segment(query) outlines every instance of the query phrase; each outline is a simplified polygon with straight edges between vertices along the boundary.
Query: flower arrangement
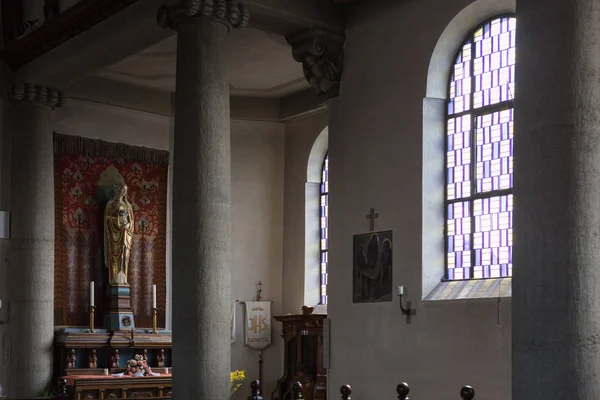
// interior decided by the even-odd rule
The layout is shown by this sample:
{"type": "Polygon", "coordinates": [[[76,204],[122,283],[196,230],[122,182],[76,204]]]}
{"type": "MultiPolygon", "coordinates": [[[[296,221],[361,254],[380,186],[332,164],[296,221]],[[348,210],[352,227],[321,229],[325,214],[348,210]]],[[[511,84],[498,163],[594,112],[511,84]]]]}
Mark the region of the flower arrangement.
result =
{"type": "Polygon", "coordinates": [[[127,360],[126,365],[126,370],[124,375],[141,376],[151,375],[152,373],[151,368],[147,364],[147,362],[143,355],[136,354],[133,359],[127,360]]]}
{"type": "Polygon", "coordinates": [[[232,396],[236,390],[240,388],[242,384],[242,381],[245,380],[245,374],[244,370],[235,370],[237,371],[230,372],[230,396],[232,396]]]}

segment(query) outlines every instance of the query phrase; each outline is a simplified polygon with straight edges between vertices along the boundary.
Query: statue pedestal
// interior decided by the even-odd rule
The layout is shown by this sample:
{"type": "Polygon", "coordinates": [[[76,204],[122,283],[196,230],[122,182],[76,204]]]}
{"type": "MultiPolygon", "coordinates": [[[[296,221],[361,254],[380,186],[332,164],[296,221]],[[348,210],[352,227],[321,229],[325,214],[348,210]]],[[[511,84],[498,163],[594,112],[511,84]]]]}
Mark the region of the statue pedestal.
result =
{"type": "Polygon", "coordinates": [[[135,329],[133,314],[131,308],[131,304],[130,289],[129,285],[110,285],[108,288],[109,310],[105,317],[105,328],[111,330],[130,330],[135,329]]]}

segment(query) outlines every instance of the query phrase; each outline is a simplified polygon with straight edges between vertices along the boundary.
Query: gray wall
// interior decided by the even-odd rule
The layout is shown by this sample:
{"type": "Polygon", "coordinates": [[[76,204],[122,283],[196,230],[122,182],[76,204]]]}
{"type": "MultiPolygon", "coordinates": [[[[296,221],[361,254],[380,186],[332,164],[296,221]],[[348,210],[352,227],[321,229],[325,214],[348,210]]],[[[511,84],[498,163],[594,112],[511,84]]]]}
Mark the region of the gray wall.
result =
{"type": "MultiPolygon", "coordinates": [[[[510,299],[503,299],[500,305],[500,325],[497,325],[497,303],[496,299],[428,302],[421,302],[423,271],[436,266],[428,265],[422,237],[428,234],[423,228],[423,214],[437,212],[439,232],[442,236],[443,210],[423,210],[423,178],[433,172],[423,167],[424,146],[443,146],[443,120],[438,116],[438,126],[423,133],[423,126],[431,123],[437,117],[423,113],[425,96],[443,98],[452,60],[465,35],[481,21],[501,11],[509,11],[515,6],[509,1],[482,1],[456,0],[382,1],[353,11],[349,21],[344,58],[344,72],[340,96],[329,104],[329,144],[331,153],[329,311],[331,322],[331,368],[329,372],[329,396],[337,398],[341,384],[351,384],[354,398],[394,398],[396,383],[407,380],[412,388],[411,398],[456,399],[462,384],[472,384],[481,398],[501,400],[511,397],[511,322],[510,299]],[[352,304],[352,235],[369,230],[365,216],[371,206],[379,213],[376,230],[394,230],[394,286],[403,285],[417,312],[409,325],[401,314],[396,296],[388,303],[352,304]]],[[[439,180],[442,184],[443,164],[439,163],[439,180]]]]}
{"type": "MultiPolygon", "coordinates": [[[[232,145],[233,257],[232,296],[234,300],[254,300],[256,295],[256,282],[262,281],[263,299],[273,301],[271,311],[273,316],[281,313],[282,299],[281,284],[282,280],[281,267],[283,240],[283,125],[276,123],[233,120],[231,125],[232,133],[232,145]]],[[[244,345],[243,325],[244,306],[238,303],[236,311],[236,341],[232,346],[231,370],[245,369],[247,379],[243,387],[238,390],[235,399],[245,399],[249,393],[248,384],[250,380],[258,379],[258,352],[244,345]]],[[[272,335],[273,344],[263,351],[263,394],[269,394],[274,389],[281,370],[282,341],[277,326],[273,326],[272,335]]]]}
{"type": "MultiPolygon", "coordinates": [[[[0,211],[8,211],[10,207],[11,145],[11,139],[12,127],[10,123],[12,106],[8,102],[6,98],[6,90],[0,93],[0,211]]],[[[4,322],[9,319],[8,312],[8,299],[7,295],[9,287],[8,276],[9,239],[0,239],[0,299],[2,302],[2,307],[0,310],[0,321],[4,322]]],[[[5,354],[4,345],[8,337],[8,332],[7,325],[0,323],[0,385],[2,388],[0,395],[6,395],[6,384],[8,377],[8,366],[5,362],[5,354]]],[[[10,73],[7,66],[0,62],[0,84],[5,88],[10,80],[10,73]]]]}

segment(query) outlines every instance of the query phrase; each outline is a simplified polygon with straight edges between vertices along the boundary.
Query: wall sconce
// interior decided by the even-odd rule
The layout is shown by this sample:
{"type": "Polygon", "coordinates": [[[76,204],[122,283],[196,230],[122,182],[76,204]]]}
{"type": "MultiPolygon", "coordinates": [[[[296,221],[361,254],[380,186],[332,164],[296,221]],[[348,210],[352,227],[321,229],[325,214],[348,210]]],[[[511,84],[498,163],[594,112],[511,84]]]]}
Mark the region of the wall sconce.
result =
{"type": "Polygon", "coordinates": [[[398,286],[398,292],[400,307],[401,311],[403,315],[406,315],[406,321],[409,325],[411,322],[411,317],[412,315],[416,315],[416,310],[412,309],[411,308],[411,303],[410,301],[406,301],[406,307],[404,304],[404,286],[398,286]]]}

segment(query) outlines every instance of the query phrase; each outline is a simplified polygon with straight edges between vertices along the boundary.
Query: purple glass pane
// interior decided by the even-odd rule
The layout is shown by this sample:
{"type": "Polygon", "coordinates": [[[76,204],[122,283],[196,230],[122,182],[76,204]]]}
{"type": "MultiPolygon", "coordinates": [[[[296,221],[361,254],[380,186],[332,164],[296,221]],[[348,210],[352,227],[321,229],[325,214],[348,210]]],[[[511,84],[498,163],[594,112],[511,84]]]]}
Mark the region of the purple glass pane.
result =
{"type": "Polygon", "coordinates": [[[473,108],[478,108],[514,99],[515,34],[516,24],[515,18],[497,18],[486,24],[474,34],[475,50],[472,75],[475,82],[473,97],[473,108]]]}
{"type": "Polygon", "coordinates": [[[512,242],[513,228],[512,224],[513,204],[513,194],[482,199],[474,200],[473,211],[474,224],[473,241],[474,262],[473,269],[473,278],[494,278],[511,276],[512,270],[512,242]]]}
{"type": "Polygon", "coordinates": [[[470,278],[471,256],[471,219],[470,200],[463,202],[459,202],[447,205],[446,237],[447,243],[446,259],[447,261],[448,277],[451,279],[465,279],[470,278]]]}
{"type": "Polygon", "coordinates": [[[467,114],[459,117],[449,119],[447,125],[447,145],[446,164],[447,183],[446,200],[452,200],[471,196],[471,116],[467,114]]]}
{"type": "Polygon", "coordinates": [[[470,42],[463,45],[463,46],[456,59],[452,72],[448,105],[448,115],[459,113],[470,110],[471,108],[471,73],[472,47],[470,42]]]}
{"type": "Polygon", "coordinates": [[[328,261],[328,154],[326,154],[323,164],[322,170],[320,194],[320,248],[321,252],[320,263],[320,270],[321,304],[327,304],[327,293],[328,261]]]}
{"type": "Polygon", "coordinates": [[[476,193],[482,193],[497,190],[512,188],[513,158],[513,108],[478,116],[476,120],[476,193]]]}

